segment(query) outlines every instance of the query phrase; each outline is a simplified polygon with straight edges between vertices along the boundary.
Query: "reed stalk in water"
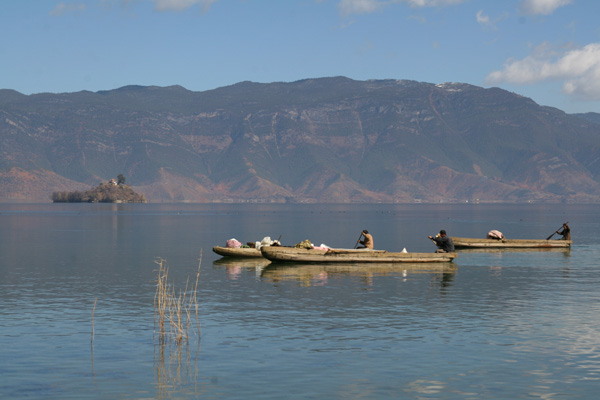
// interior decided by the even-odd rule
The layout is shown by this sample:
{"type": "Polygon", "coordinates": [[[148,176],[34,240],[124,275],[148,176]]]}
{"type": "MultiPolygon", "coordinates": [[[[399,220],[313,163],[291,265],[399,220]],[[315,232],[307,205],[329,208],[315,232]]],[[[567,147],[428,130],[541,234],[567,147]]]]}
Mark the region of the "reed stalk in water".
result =
{"type": "Polygon", "coordinates": [[[196,322],[198,335],[200,335],[198,316],[197,291],[198,287],[201,259],[196,277],[196,282],[193,290],[189,294],[189,277],[184,290],[177,294],[176,290],[168,281],[169,269],[165,260],[160,258],[155,261],[159,267],[158,272],[157,284],[154,302],[155,314],[155,324],[158,328],[159,343],[163,344],[167,342],[171,339],[178,345],[189,340],[189,334],[192,323],[192,310],[195,309],[196,322]]]}
{"type": "Polygon", "coordinates": [[[91,342],[93,343],[95,331],[94,330],[94,317],[95,309],[97,302],[97,298],[96,296],[92,312],[92,323],[91,342]]]}

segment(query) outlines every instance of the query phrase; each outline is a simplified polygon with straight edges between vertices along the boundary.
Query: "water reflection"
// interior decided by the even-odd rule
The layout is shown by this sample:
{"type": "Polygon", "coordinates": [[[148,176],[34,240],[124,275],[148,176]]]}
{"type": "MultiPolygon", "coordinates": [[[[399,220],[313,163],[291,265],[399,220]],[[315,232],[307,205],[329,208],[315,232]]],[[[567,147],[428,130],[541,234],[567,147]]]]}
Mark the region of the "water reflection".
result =
{"type": "Polygon", "coordinates": [[[502,273],[502,267],[500,266],[491,266],[489,267],[488,267],[490,274],[490,276],[496,277],[500,277],[502,273]]]}
{"type": "Polygon", "coordinates": [[[226,267],[254,268],[261,268],[266,266],[272,263],[268,260],[263,258],[228,258],[227,257],[213,261],[213,266],[226,267]]]}
{"type": "Polygon", "coordinates": [[[405,386],[404,391],[413,395],[418,396],[425,396],[422,398],[427,398],[428,396],[441,393],[448,390],[446,383],[440,381],[426,380],[416,380],[411,382],[410,382],[405,386]]]}
{"type": "Polygon", "coordinates": [[[155,346],[155,359],[154,366],[158,399],[171,399],[175,393],[180,393],[185,390],[189,394],[198,394],[198,388],[196,386],[199,380],[199,372],[197,364],[200,347],[200,341],[198,340],[197,346],[194,357],[191,356],[190,347],[187,345],[159,344],[155,346]]]}
{"type": "Polygon", "coordinates": [[[444,293],[446,288],[451,287],[455,276],[454,271],[450,272],[449,270],[448,272],[438,273],[434,275],[433,276],[433,282],[434,282],[442,289],[441,292],[444,293]]]}
{"type": "Polygon", "coordinates": [[[452,263],[404,263],[400,264],[386,263],[371,263],[367,265],[354,263],[318,264],[285,264],[271,263],[262,270],[261,277],[269,281],[276,283],[284,281],[295,281],[304,286],[323,286],[327,284],[329,279],[339,276],[351,276],[361,278],[367,286],[372,286],[374,277],[392,276],[401,277],[405,282],[411,274],[431,274],[439,279],[441,285],[444,286],[451,282],[453,274],[458,270],[457,266],[452,263]]]}
{"type": "Polygon", "coordinates": [[[551,398],[588,399],[597,396],[600,373],[600,278],[597,273],[600,248],[593,234],[600,229],[598,206],[417,205],[356,205],[330,206],[333,211],[311,214],[316,205],[56,205],[7,206],[0,213],[0,346],[3,350],[0,366],[0,398],[91,399],[106,398],[209,399],[402,398],[551,398]],[[215,259],[214,253],[204,251],[209,267],[201,269],[200,319],[203,327],[202,348],[156,344],[153,340],[152,304],[155,287],[154,258],[168,257],[174,282],[180,287],[197,268],[198,248],[211,249],[215,237],[256,237],[265,232],[284,232],[290,244],[308,238],[334,246],[353,245],[359,230],[368,226],[382,248],[406,248],[410,251],[434,251],[423,237],[441,228],[474,234],[491,226],[528,235],[553,226],[567,214],[577,222],[577,244],[570,250],[461,250],[458,260],[448,265],[272,265],[266,260],[215,259]],[[95,295],[107,302],[96,316],[98,333],[90,348],[90,318],[95,295]]]}
{"type": "Polygon", "coordinates": [[[232,280],[236,280],[240,278],[243,270],[248,269],[254,269],[259,277],[263,268],[270,264],[269,260],[262,258],[237,258],[225,257],[214,261],[213,266],[226,269],[228,278],[232,280]]]}

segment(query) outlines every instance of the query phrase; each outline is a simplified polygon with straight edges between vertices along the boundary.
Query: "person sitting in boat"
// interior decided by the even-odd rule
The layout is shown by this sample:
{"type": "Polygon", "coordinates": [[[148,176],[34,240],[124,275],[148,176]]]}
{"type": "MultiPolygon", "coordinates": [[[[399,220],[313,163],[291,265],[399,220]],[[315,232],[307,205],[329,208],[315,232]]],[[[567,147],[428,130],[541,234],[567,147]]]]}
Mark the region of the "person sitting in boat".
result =
{"type": "Polygon", "coordinates": [[[366,229],[362,231],[362,235],[364,238],[363,240],[359,240],[359,243],[363,245],[356,248],[360,249],[362,248],[373,249],[374,247],[373,237],[366,229]]]}
{"type": "Polygon", "coordinates": [[[441,230],[435,237],[431,236],[427,237],[434,242],[438,248],[436,251],[441,253],[446,252],[454,252],[455,250],[454,244],[451,238],[446,236],[446,230],[441,230]]]}
{"type": "Polygon", "coordinates": [[[570,231],[570,227],[566,224],[568,223],[563,223],[563,226],[561,231],[556,230],[558,231],[555,232],[562,236],[561,240],[571,240],[570,231]]]}

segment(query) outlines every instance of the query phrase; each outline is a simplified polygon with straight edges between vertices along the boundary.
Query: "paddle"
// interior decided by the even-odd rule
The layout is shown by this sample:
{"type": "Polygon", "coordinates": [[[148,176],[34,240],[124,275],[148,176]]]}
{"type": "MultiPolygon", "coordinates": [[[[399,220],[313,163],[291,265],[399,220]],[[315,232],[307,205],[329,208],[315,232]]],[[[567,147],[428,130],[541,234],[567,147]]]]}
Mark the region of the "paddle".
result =
{"type": "MultiPolygon", "coordinates": [[[[558,228],[556,231],[546,238],[546,240],[550,240],[557,232],[558,234],[558,228]]],[[[567,222],[564,224],[568,224],[568,220],[567,222]]]]}
{"type": "Polygon", "coordinates": [[[358,239],[357,239],[356,243],[354,247],[354,249],[356,249],[359,243],[361,238],[363,235],[362,230],[361,232],[358,239]]]}

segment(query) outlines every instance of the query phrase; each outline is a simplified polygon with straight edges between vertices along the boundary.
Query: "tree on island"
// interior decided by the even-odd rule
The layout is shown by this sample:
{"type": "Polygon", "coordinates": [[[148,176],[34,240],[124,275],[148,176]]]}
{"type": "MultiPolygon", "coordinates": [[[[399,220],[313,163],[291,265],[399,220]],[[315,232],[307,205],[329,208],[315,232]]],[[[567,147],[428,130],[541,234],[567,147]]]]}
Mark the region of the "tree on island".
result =
{"type": "Polygon", "coordinates": [[[72,192],[53,192],[50,197],[53,202],[97,202],[114,203],[118,202],[127,203],[146,203],[147,201],[144,196],[137,193],[128,185],[124,185],[125,177],[119,173],[117,185],[113,179],[105,183],[101,183],[96,187],[87,191],[83,192],[76,191],[72,192]]]}

